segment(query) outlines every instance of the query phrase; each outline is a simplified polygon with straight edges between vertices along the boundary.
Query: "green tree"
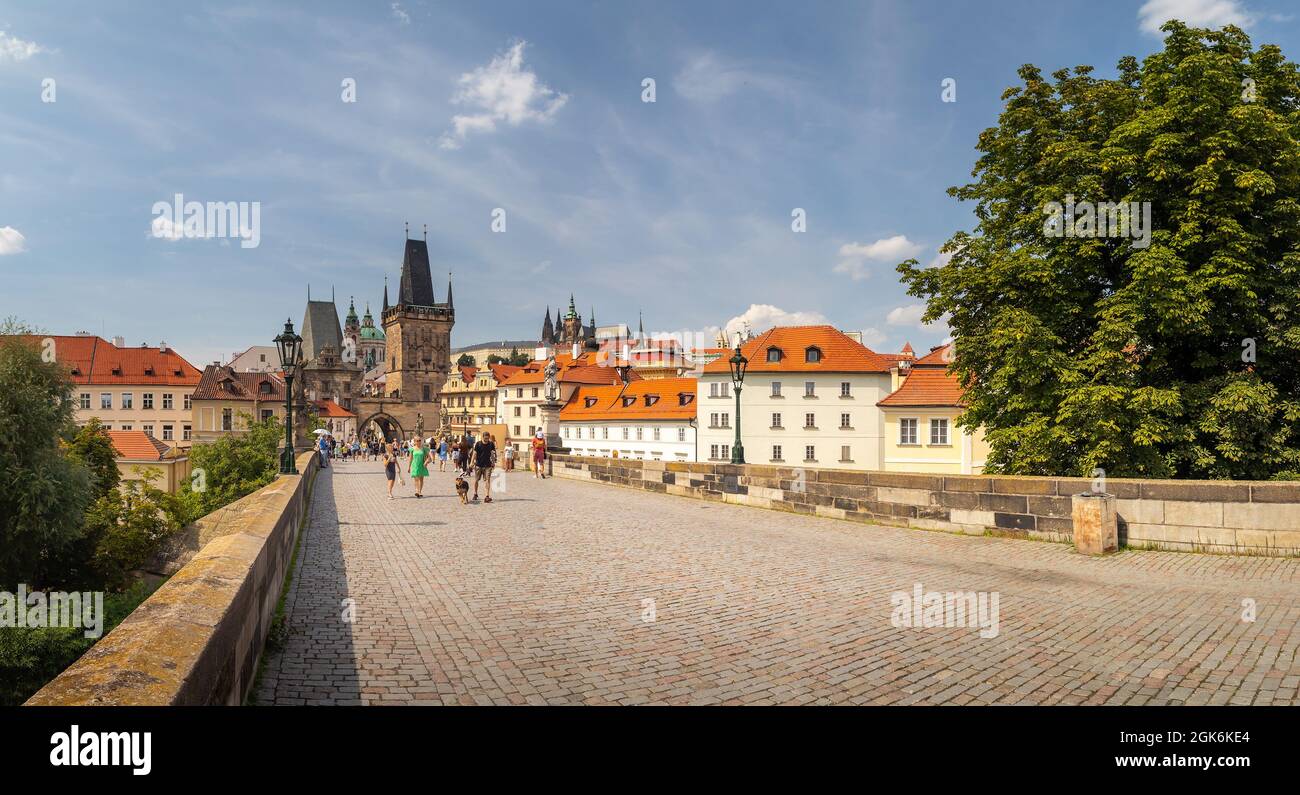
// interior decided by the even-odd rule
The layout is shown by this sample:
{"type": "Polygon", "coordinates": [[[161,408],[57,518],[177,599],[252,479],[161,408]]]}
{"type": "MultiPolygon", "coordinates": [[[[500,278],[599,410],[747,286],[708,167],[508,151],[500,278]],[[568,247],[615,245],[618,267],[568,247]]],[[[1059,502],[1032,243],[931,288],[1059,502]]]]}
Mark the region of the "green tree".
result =
{"type": "Polygon", "coordinates": [[[168,522],[164,504],[165,494],[147,482],[129,481],[98,499],[89,509],[86,516],[87,538],[93,540],[93,554],[91,562],[104,588],[116,591],[124,589],[133,581],[132,571],[145,565],[158,549],[160,545],[176,528],[168,522]]]}
{"type": "Polygon", "coordinates": [[[78,430],[72,441],[67,447],[67,453],[73,460],[81,463],[89,468],[94,489],[93,498],[97,499],[115,490],[120,483],[120,475],[116,461],[117,453],[112,441],[111,437],[98,418],[92,418],[78,430]]]}
{"type": "Polygon", "coordinates": [[[528,364],[532,360],[527,353],[521,352],[515,346],[511,351],[510,355],[506,363],[513,366],[523,366],[528,364]]]}
{"type": "Polygon", "coordinates": [[[973,183],[948,190],[953,197],[975,202],[976,230],[956,233],[942,249],[951,259],[941,267],[923,268],[913,259],[898,266],[911,295],[927,299],[926,320],[946,318],[957,341],[953,369],[967,389],[963,426],[984,428],[990,445],[989,470],[1002,473],[1087,474],[1099,466],[1112,476],[1243,478],[1295,477],[1300,468],[1300,207],[1300,85],[1296,67],[1272,44],[1254,49],[1245,33],[1234,27],[1207,31],[1169,22],[1163,49],[1142,60],[1122,58],[1115,79],[1098,79],[1086,65],[1054,72],[1049,80],[1028,64],[1019,70],[1023,85],[1006,90],[999,125],[981,133],[973,183]],[[1150,202],[1152,233],[1147,247],[1131,237],[1051,236],[1046,225],[1050,203],[1079,202],[1150,202]]]}
{"type": "Polygon", "coordinates": [[[457,361],[457,366],[464,367],[472,367],[476,366],[476,361],[474,357],[466,353],[467,354],[461,354],[457,361]]]}
{"type": "Polygon", "coordinates": [[[43,347],[31,338],[16,335],[27,330],[8,320],[0,337],[0,587],[12,591],[20,582],[39,587],[48,584],[43,574],[45,558],[65,548],[83,536],[83,512],[93,497],[88,467],[65,456],[61,440],[73,435],[72,383],[67,369],[57,361],[57,348],[50,362],[43,347]]]}
{"type": "Polygon", "coordinates": [[[191,478],[183,484],[180,493],[169,506],[169,512],[179,520],[190,516],[189,521],[207,514],[268,484],[276,478],[279,470],[278,450],[283,437],[283,422],[273,417],[259,423],[245,413],[240,415],[248,430],[243,433],[226,435],[213,442],[194,445],[190,450],[191,478]]]}

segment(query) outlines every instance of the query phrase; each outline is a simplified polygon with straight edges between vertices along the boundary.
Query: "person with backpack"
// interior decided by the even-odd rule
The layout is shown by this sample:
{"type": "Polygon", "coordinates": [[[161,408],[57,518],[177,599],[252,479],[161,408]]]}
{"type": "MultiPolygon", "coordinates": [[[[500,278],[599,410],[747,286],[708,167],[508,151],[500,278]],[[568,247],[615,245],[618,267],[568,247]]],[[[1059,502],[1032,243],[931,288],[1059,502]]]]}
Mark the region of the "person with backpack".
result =
{"type": "Polygon", "coordinates": [[[491,495],[491,478],[497,457],[496,448],[490,433],[484,432],[481,439],[473,447],[474,467],[474,476],[473,485],[474,489],[473,502],[478,502],[478,485],[481,480],[485,481],[485,504],[493,501],[491,495]]]}

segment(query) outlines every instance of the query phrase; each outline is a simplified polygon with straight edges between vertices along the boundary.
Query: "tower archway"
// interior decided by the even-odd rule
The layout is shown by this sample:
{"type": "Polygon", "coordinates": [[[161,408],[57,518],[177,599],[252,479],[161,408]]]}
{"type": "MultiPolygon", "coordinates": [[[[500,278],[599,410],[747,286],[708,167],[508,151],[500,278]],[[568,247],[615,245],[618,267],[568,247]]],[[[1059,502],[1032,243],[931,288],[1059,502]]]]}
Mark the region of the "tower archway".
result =
{"type": "Polygon", "coordinates": [[[367,434],[373,434],[378,438],[389,442],[402,440],[406,438],[403,428],[396,418],[386,412],[381,411],[370,415],[359,427],[359,432],[362,438],[366,438],[367,434]]]}

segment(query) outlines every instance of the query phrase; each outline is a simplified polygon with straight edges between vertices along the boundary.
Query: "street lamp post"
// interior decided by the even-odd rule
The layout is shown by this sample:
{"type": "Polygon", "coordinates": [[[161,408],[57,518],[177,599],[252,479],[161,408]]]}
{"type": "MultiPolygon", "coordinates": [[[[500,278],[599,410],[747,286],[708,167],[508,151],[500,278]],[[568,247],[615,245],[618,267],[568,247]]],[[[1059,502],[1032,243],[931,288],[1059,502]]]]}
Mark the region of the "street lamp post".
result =
{"type": "Polygon", "coordinates": [[[735,438],[731,453],[731,464],[744,464],[745,460],[743,447],[741,439],[741,393],[748,359],[742,355],[739,340],[737,342],[733,357],[729,361],[732,382],[736,397],[735,438]]]}
{"type": "Polygon", "coordinates": [[[295,369],[297,365],[302,338],[294,332],[291,320],[286,320],[284,331],[273,340],[276,344],[286,385],[286,441],[285,448],[281,461],[280,470],[281,474],[297,474],[295,455],[292,435],[293,429],[292,387],[295,369]]]}

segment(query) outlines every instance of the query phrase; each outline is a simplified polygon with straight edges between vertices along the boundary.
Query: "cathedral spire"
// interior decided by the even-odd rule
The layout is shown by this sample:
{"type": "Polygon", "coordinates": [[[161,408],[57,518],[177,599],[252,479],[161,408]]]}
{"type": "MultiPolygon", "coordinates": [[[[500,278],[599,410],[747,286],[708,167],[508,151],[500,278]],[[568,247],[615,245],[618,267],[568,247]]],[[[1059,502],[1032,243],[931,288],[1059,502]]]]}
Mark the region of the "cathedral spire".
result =
{"type": "Polygon", "coordinates": [[[549,304],[546,311],[542,332],[541,341],[543,345],[552,344],[554,341],[554,329],[549,311],[549,304]]]}
{"type": "Polygon", "coordinates": [[[448,277],[447,304],[449,309],[455,308],[454,307],[452,289],[452,274],[449,270],[448,277]]]}
{"type": "Polygon", "coordinates": [[[387,275],[385,275],[384,280],[384,286],[383,301],[382,312],[386,312],[389,308],[389,303],[387,279],[387,275]]]}

